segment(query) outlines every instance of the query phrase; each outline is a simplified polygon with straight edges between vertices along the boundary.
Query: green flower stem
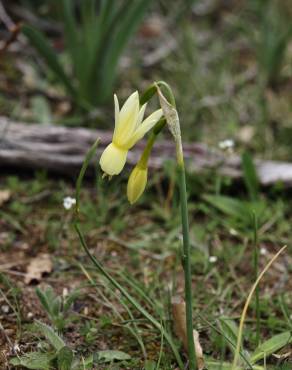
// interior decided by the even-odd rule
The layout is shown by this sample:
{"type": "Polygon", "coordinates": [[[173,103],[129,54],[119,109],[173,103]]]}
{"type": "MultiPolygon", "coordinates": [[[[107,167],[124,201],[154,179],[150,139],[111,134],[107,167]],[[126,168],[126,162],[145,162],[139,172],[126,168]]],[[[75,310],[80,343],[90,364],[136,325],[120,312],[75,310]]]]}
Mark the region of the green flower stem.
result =
{"type": "Polygon", "coordinates": [[[80,199],[80,194],[84,176],[90,162],[94,156],[99,142],[99,138],[92,146],[87,153],[78,177],[76,184],[76,196],[75,219],[74,226],[76,231],[78,235],[82,246],[87,255],[99,272],[125,297],[127,301],[131,303],[155,328],[159,330],[166,340],[171,348],[180,369],[184,370],[184,365],[174,342],[173,341],[171,336],[164,328],[149,312],[145,310],[135,298],[131,295],[128,292],[116,279],[107,272],[102,265],[91,253],[88,247],[85,239],[78,222],[80,199]]]}
{"type": "Polygon", "coordinates": [[[76,183],[76,191],[75,196],[76,200],[75,213],[75,217],[77,218],[80,208],[80,195],[82,183],[85,173],[93,157],[96,153],[96,151],[100,141],[99,137],[91,147],[88,151],[85,158],[78,177],[76,183]]]}
{"type": "Polygon", "coordinates": [[[192,301],[192,288],[191,265],[191,257],[189,237],[189,231],[188,210],[186,184],[186,180],[184,160],[180,125],[178,113],[176,109],[175,98],[169,85],[162,81],[156,82],[157,91],[161,106],[170,131],[175,141],[178,175],[179,188],[180,196],[181,214],[183,238],[183,245],[182,262],[184,271],[185,289],[186,319],[187,341],[189,360],[189,370],[196,370],[197,368],[196,354],[193,333],[192,301]],[[165,93],[165,96],[162,91],[162,89],[165,93]]]}
{"type": "Polygon", "coordinates": [[[170,87],[165,81],[157,81],[150,85],[146,91],[141,95],[140,100],[140,104],[141,106],[150,100],[157,92],[157,87],[161,88],[165,94],[169,102],[175,107],[175,101],[174,96],[170,87]]]}
{"type": "Polygon", "coordinates": [[[189,370],[194,370],[197,368],[195,348],[194,340],[193,335],[193,326],[192,303],[192,286],[191,269],[190,252],[189,229],[188,213],[187,196],[186,186],[185,169],[184,163],[182,155],[177,158],[178,160],[178,170],[179,190],[180,194],[181,214],[183,237],[183,249],[182,262],[184,270],[185,286],[186,317],[187,340],[188,342],[189,366],[189,370]]]}
{"type": "Polygon", "coordinates": [[[143,152],[137,164],[137,166],[141,168],[142,169],[147,169],[148,165],[148,160],[150,156],[153,146],[157,138],[157,137],[163,128],[166,124],[166,122],[165,118],[161,118],[154,127],[145,147],[143,152]]]}

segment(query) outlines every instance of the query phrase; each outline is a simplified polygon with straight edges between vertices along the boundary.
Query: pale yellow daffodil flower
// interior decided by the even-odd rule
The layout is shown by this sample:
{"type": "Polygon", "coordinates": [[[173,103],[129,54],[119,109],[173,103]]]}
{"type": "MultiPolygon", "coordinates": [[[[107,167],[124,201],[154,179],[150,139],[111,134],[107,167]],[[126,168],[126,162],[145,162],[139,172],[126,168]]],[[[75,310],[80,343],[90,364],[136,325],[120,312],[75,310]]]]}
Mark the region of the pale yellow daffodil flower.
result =
{"type": "Polygon", "coordinates": [[[121,172],[126,162],[128,151],[150,130],[154,127],[163,114],[161,109],[155,111],[143,121],[145,111],[147,103],[140,108],[138,91],[136,91],[129,97],[120,110],[117,96],[114,94],[115,110],[115,126],[112,141],[105,149],[100,158],[100,165],[104,173],[110,176],[117,175],[121,172]]]}

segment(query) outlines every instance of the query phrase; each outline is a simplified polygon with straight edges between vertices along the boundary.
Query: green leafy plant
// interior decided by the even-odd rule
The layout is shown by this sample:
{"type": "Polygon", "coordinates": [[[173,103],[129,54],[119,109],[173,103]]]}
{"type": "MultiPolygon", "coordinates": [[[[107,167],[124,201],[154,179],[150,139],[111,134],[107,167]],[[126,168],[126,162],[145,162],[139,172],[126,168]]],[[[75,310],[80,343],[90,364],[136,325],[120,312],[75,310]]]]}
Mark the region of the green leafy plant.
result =
{"type": "Polygon", "coordinates": [[[81,108],[90,109],[105,102],[110,95],[117,75],[117,68],[119,60],[129,40],[139,25],[151,1],[143,0],[128,1],[100,0],[83,0],[78,8],[75,0],[60,0],[62,18],[64,27],[65,50],[68,55],[72,72],[68,73],[68,68],[61,63],[60,59],[44,34],[29,25],[24,25],[22,31],[43,58],[50,69],[65,88],[67,92],[81,108]]]}
{"type": "Polygon", "coordinates": [[[98,329],[96,328],[96,324],[94,321],[93,323],[90,321],[86,321],[84,325],[81,329],[80,332],[84,337],[85,342],[89,345],[95,342],[96,342],[98,335],[98,329]]]}
{"type": "Polygon", "coordinates": [[[220,195],[213,195],[204,195],[203,199],[224,214],[230,218],[223,220],[228,227],[232,227],[239,230],[245,230],[253,226],[252,214],[256,213],[260,223],[262,224],[264,222],[269,218],[271,212],[267,212],[268,208],[266,203],[264,200],[255,202],[244,200],[234,198],[230,196],[220,195]]]}
{"type": "Polygon", "coordinates": [[[16,366],[20,366],[28,369],[47,370],[54,368],[60,370],[73,370],[90,369],[93,367],[94,359],[92,355],[85,358],[76,358],[73,353],[72,349],[67,346],[62,338],[49,326],[37,320],[34,329],[44,336],[50,346],[46,351],[37,351],[28,353],[22,356],[12,358],[9,364],[16,366]]]}
{"type": "Polygon", "coordinates": [[[261,344],[257,347],[251,356],[251,360],[252,364],[256,363],[261,360],[262,360],[267,357],[276,352],[280,349],[289,344],[292,342],[292,333],[288,331],[280,334],[278,334],[272,337],[261,344]]]}
{"type": "Polygon", "coordinates": [[[48,345],[42,351],[40,350],[28,353],[22,356],[15,357],[10,360],[10,365],[19,366],[29,369],[44,370],[54,369],[63,370],[76,370],[93,369],[94,365],[112,363],[115,361],[121,362],[130,360],[132,358],[127,353],[117,350],[104,350],[95,352],[85,357],[79,357],[75,356],[73,350],[69,347],[66,344],[62,337],[58,334],[49,326],[37,320],[32,330],[41,334],[45,338],[48,345]]]}
{"type": "Polygon", "coordinates": [[[52,288],[50,287],[43,291],[36,287],[36,293],[41,303],[52,323],[55,328],[60,332],[61,332],[65,329],[66,325],[74,319],[74,317],[68,314],[74,301],[79,297],[80,293],[76,291],[63,298],[60,296],[56,296],[52,288]]]}
{"type": "Polygon", "coordinates": [[[246,151],[242,156],[241,166],[248,199],[238,199],[230,196],[222,195],[217,195],[207,194],[203,196],[203,199],[229,217],[229,221],[224,221],[231,227],[242,229],[246,229],[254,226],[253,214],[256,216],[260,223],[267,221],[270,216],[270,212],[267,212],[268,206],[265,200],[260,198],[260,186],[254,162],[252,156],[246,151]]]}

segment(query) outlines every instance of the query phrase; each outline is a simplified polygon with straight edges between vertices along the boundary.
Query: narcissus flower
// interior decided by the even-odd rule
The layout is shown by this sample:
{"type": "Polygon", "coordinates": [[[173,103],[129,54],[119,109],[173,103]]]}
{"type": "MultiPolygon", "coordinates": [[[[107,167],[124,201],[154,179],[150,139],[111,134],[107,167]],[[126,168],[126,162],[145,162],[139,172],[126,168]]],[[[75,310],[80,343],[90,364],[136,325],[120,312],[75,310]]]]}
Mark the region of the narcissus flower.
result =
{"type": "Polygon", "coordinates": [[[143,193],[145,189],[147,181],[147,168],[143,168],[138,165],[136,165],[130,175],[127,186],[127,195],[128,199],[131,204],[135,203],[140,197],[143,193]]]}
{"type": "Polygon", "coordinates": [[[100,159],[100,165],[104,173],[110,176],[117,175],[121,172],[126,162],[128,151],[150,130],[151,130],[163,114],[161,109],[155,111],[143,121],[144,114],[146,107],[146,103],[140,108],[138,91],[136,91],[129,97],[120,110],[117,96],[114,94],[115,110],[115,126],[112,141],[105,149],[100,159]]]}

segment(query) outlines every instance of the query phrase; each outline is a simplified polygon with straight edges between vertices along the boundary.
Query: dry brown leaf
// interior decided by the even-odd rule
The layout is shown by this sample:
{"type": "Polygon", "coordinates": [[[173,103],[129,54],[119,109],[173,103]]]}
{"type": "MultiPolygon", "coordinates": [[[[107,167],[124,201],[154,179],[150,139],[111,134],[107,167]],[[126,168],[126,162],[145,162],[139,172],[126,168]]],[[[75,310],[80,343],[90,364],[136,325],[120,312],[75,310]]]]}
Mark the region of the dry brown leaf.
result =
{"type": "Polygon", "coordinates": [[[26,284],[29,284],[34,281],[39,282],[45,274],[49,274],[52,270],[53,269],[53,265],[49,254],[48,254],[42,253],[44,254],[39,254],[39,255],[32,259],[27,267],[27,273],[24,280],[26,284]]]}
{"type": "Polygon", "coordinates": [[[172,298],[172,308],[173,314],[174,328],[176,335],[180,338],[183,343],[185,350],[187,350],[187,341],[185,311],[185,304],[183,299],[179,296],[176,296],[172,298]]]}
{"type": "Polygon", "coordinates": [[[0,206],[9,200],[11,196],[11,191],[9,190],[0,190],[0,206]]]}
{"type": "MultiPolygon", "coordinates": [[[[187,352],[188,348],[187,341],[186,318],[186,312],[185,303],[182,297],[178,296],[172,297],[172,307],[174,323],[174,328],[176,333],[178,337],[182,340],[184,348],[187,352]]],[[[199,341],[199,333],[195,330],[193,330],[193,335],[195,346],[196,358],[197,362],[198,370],[204,369],[205,365],[204,366],[203,351],[201,345],[199,341]]]]}
{"type": "Polygon", "coordinates": [[[198,370],[201,370],[205,368],[204,360],[203,355],[203,350],[199,340],[199,333],[195,330],[193,330],[193,334],[195,346],[196,358],[197,362],[198,370]]]}

